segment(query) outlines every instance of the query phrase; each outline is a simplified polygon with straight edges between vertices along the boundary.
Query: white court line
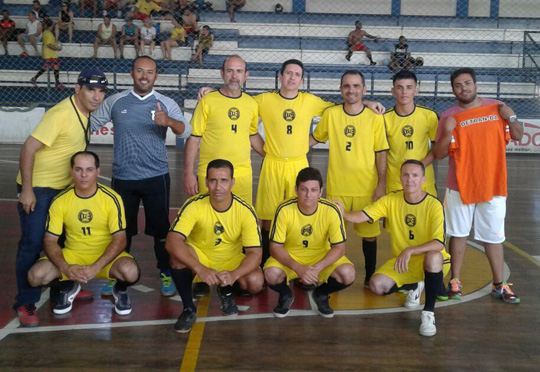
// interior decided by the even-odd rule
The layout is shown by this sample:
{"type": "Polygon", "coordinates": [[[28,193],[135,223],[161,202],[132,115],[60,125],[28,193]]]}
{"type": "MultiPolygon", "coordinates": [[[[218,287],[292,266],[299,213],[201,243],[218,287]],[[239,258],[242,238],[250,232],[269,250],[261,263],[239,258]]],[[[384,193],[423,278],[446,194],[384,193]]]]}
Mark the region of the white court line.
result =
{"type": "MultiPolygon", "coordinates": [[[[50,326],[30,328],[13,328],[13,324],[18,325],[18,320],[16,318],[0,331],[0,340],[11,334],[45,332],[76,330],[103,329],[163,325],[173,324],[177,321],[174,319],[143,321],[87,324],[58,326],[50,326]]],[[[403,307],[396,308],[373,309],[355,310],[338,310],[334,312],[339,315],[356,315],[381,314],[417,311],[421,310],[421,306],[416,309],[407,309],[403,307]]],[[[262,314],[254,314],[234,316],[219,316],[199,318],[196,322],[210,322],[261,319],[272,318],[274,317],[272,313],[264,313],[262,314]]],[[[491,284],[489,284],[479,290],[467,295],[463,296],[461,300],[450,300],[443,302],[438,302],[436,306],[437,308],[450,306],[472,301],[491,293],[491,284]]],[[[293,310],[289,313],[288,317],[313,316],[318,316],[317,312],[313,310],[293,310]]],[[[485,252],[482,246],[473,242],[467,241],[468,245],[481,251],[485,252]]],[[[508,279],[510,275],[510,271],[508,266],[505,261],[504,266],[504,280],[508,279]]],[[[41,306],[48,298],[48,292],[45,291],[40,302],[37,305],[41,306]]],[[[308,293],[310,304],[312,309],[317,307],[312,301],[312,296],[308,293]]]]}
{"type": "Polygon", "coordinates": [[[532,256],[533,258],[540,262],[540,256],[532,256]]]}

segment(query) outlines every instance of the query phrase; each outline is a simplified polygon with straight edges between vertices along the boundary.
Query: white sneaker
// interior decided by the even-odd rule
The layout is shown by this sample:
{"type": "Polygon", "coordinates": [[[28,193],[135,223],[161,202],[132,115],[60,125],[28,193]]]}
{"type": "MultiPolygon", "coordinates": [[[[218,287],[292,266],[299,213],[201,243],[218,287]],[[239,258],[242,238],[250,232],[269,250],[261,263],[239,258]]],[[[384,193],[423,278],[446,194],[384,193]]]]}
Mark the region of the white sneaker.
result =
{"type": "Polygon", "coordinates": [[[410,309],[420,306],[420,298],[425,286],[424,281],[421,281],[417,283],[417,289],[409,291],[404,307],[410,309]]]}
{"type": "Polygon", "coordinates": [[[436,329],[434,312],[428,311],[422,311],[421,318],[422,322],[420,327],[419,330],[419,334],[423,336],[430,337],[435,335],[437,330],[436,329]]]}

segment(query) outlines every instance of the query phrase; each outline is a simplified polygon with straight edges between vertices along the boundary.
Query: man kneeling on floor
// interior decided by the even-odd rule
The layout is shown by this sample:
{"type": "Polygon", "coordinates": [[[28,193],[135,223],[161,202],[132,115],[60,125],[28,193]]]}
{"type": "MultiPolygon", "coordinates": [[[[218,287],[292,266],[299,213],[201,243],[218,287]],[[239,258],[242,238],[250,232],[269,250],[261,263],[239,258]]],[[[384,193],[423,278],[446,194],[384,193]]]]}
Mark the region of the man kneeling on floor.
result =
{"type": "Polygon", "coordinates": [[[301,170],[297,175],[295,190],[297,197],[287,200],[278,206],[272,225],[270,235],[270,247],[271,257],[267,261],[264,268],[266,281],[270,288],[279,293],[278,303],[273,312],[276,317],[281,318],[287,316],[294,299],[293,294],[287,283],[297,277],[304,285],[314,285],[324,282],[311,293],[320,315],[326,318],[334,317],[334,312],[328,303],[329,294],[344,289],[352,284],[355,278],[354,265],[344,256],[346,236],[344,221],[337,205],[321,198],[323,187],[322,175],[317,169],[309,167],[301,170]]]}
{"type": "Polygon", "coordinates": [[[190,331],[197,318],[192,296],[192,281],[201,281],[211,285],[217,285],[217,291],[222,303],[221,309],[225,315],[238,315],[238,308],[233,299],[233,284],[238,283],[240,288],[254,294],[260,291],[264,283],[263,273],[259,266],[262,259],[261,238],[256,215],[251,205],[231,192],[235,182],[233,165],[228,160],[216,159],[208,163],[205,182],[209,192],[193,196],[184,203],[172,225],[166,241],[166,249],[170,255],[172,269],[171,274],[183,303],[184,309],[174,327],[176,332],[183,333],[190,331]]]}
{"type": "Polygon", "coordinates": [[[73,302],[81,287],[79,283],[86,283],[93,279],[118,280],[114,290],[115,310],[118,315],[126,315],[131,313],[132,307],[126,288],[139,280],[140,270],[133,257],[123,251],[126,244],[125,221],[123,203],[119,195],[109,188],[96,182],[100,172],[99,158],[94,152],[82,151],[74,154],[71,159],[71,172],[74,183],[59,193],[52,202],[45,227],[44,248],[46,256],[36,263],[30,270],[28,276],[29,283],[35,287],[47,285],[56,280],[60,280],[60,294],[56,305],[52,311],[56,314],[64,314],[71,311],[73,302]],[[59,238],[64,230],[66,235],[65,248],[61,249],[58,243],[59,238]]]}
{"type": "Polygon", "coordinates": [[[425,285],[426,289],[426,302],[421,316],[422,322],[418,332],[424,336],[434,336],[436,332],[434,309],[438,291],[442,284],[443,277],[450,269],[450,256],[444,249],[444,219],[443,206],[437,198],[423,191],[422,186],[425,181],[425,168],[422,162],[415,160],[406,160],[401,167],[401,182],[404,190],[392,192],[360,211],[344,213],[345,220],[355,223],[375,223],[384,216],[389,227],[393,258],[387,262],[374,274],[369,283],[370,290],[377,295],[386,295],[401,290],[409,290],[405,304],[405,308],[417,308],[420,304],[420,297],[425,285]]]}

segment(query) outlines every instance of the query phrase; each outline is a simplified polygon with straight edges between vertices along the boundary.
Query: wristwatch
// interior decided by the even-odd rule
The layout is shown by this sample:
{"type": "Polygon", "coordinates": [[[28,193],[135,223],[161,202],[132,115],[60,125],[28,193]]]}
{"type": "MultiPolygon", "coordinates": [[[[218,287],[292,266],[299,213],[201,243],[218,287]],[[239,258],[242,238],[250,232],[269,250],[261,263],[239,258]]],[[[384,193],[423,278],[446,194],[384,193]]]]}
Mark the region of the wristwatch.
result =
{"type": "Polygon", "coordinates": [[[509,117],[508,120],[510,123],[514,123],[518,121],[517,115],[513,115],[509,117]]]}

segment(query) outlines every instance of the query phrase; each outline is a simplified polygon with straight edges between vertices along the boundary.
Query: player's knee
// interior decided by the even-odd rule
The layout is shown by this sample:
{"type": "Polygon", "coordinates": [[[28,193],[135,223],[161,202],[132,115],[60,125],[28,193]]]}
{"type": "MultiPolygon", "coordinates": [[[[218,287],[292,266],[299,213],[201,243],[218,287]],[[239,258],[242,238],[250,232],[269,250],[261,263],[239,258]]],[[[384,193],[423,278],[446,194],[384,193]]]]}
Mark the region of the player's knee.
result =
{"type": "Polygon", "coordinates": [[[273,285],[278,284],[283,281],[284,277],[284,272],[280,269],[276,267],[269,267],[264,270],[264,277],[268,285],[273,285]]]}
{"type": "Polygon", "coordinates": [[[349,264],[346,264],[339,266],[337,272],[338,276],[338,281],[345,285],[349,285],[353,283],[355,279],[356,274],[353,266],[349,264]]]}
{"type": "Polygon", "coordinates": [[[438,251],[430,251],[425,254],[424,263],[424,269],[429,272],[438,272],[442,270],[443,260],[442,254],[438,251]]]}
{"type": "Polygon", "coordinates": [[[263,272],[258,268],[255,270],[248,276],[247,281],[248,286],[247,289],[251,294],[255,294],[261,291],[263,287],[265,278],[264,277],[263,272]]]}
{"type": "Polygon", "coordinates": [[[380,280],[377,276],[373,276],[370,281],[369,286],[369,288],[374,294],[379,295],[383,295],[388,291],[385,287],[384,282],[380,280]]]}
{"type": "Polygon", "coordinates": [[[114,276],[118,279],[124,281],[128,283],[133,283],[137,281],[139,277],[139,268],[137,264],[134,259],[127,257],[123,257],[118,259],[115,263],[111,269],[114,273],[114,276]]]}
{"type": "Polygon", "coordinates": [[[47,276],[47,272],[42,264],[38,263],[31,267],[31,268],[28,273],[27,277],[29,284],[33,287],[37,287],[41,286],[45,284],[45,277],[47,276]]]}

